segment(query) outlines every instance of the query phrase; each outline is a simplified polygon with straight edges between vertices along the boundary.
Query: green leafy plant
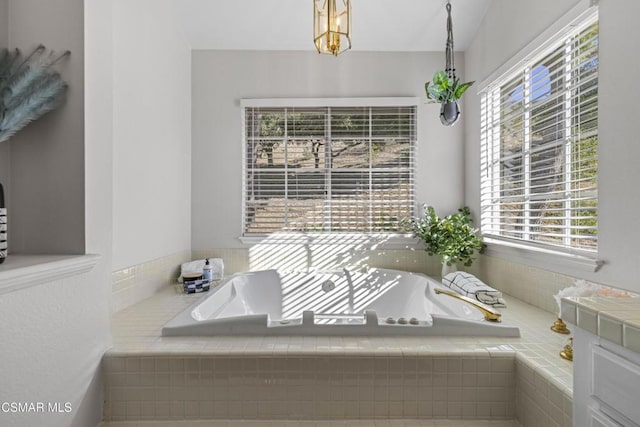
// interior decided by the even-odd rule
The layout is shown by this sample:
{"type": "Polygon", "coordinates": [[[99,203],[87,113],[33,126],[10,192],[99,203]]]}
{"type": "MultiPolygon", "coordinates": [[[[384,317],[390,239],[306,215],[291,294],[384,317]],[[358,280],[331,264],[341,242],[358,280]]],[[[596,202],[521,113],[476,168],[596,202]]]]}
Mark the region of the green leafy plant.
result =
{"type": "Polygon", "coordinates": [[[410,218],[407,223],[407,227],[412,234],[423,241],[425,245],[425,249],[429,255],[438,255],[442,257],[442,263],[449,265],[456,263],[461,263],[466,266],[470,266],[474,259],[475,251],[482,252],[485,246],[482,242],[481,237],[477,234],[478,230],[472,226],[472,222],[469,207],[460,208],[457,213],[446,216],[442,218],[438,217],[433,207],[424,205],[424,216],[410,218]]]}
{"type": "Polygon", "coordinates": [[[474,82],[460,83],[460,80],[456,77],[451,79],[446,72],[441,70],[435,73],[433,79],[433,83],[428,82],[424,84],[427,98],[433,103],[448,103],[457,101],[474,82]]]}

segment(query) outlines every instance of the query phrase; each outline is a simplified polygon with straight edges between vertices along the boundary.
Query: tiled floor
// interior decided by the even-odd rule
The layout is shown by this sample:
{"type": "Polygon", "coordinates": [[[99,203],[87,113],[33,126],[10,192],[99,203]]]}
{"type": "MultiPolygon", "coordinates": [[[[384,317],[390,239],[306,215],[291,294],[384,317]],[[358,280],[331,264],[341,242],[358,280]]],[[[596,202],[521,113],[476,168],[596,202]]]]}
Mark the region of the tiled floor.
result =
{"type": "Polygon", "coordinates": [[[475,420],[370,420],[344,421],[300,421],[268,420],[248,421],[208,420],[206,421],[163,421],[148,422],[144,421],[134,422],[115,422],[103,423],[102,427],[167,427],[171,426],[190,427],[520,427],[519,423],[514,420],[501,421],[475,420]]]}

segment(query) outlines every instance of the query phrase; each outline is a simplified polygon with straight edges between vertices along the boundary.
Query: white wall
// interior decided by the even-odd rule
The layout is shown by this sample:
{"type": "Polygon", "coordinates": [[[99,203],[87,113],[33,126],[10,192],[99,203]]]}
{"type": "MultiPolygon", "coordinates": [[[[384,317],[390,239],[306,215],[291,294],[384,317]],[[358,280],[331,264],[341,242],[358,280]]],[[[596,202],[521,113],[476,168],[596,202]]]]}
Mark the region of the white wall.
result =
{"type": "MultiPolygon", "coordinates": [[[[640,15],[640,3],[635,0],[600,0],[599,137],[599,258],[607,263],[598,273],[560,271],[625,289],[640,291],[640,283],[636,280],[640,272],[640,256],[637,247],[640,236],[640,229],[637,224],[640,207],[640,193],[635,187],[640,180],[640,169],[636,166],[640,155],[636,124],[640,111],[637,101],[640,97],[640,88],[632,83],[640,68],[640,59],[634,54],[638,38],[636,17],[640,15]]],[[[465,54],[466,74],[481,81],[576,4],[576,0],[546,0],[534,2],[523,0],[494,0],[473,43],[465,54]]],[[[479,98],[472,89],[466,99],[468,112],[465,123],[466,170],[465,201],[477,213],[480,207],[479,184],[480,169],[479,150],[480,109],[479,98]]]]}
{"type": "Polygon", "coordinates": [[[109,342],[108,296],[105,292],[104,264],[98,266],[90,273],[40,285],[2,295],[0,299],[0,338],[2,342],[0,353],[0,402],[42,402],[46,405],[56,402],[69,402],[71,411],[67,413],[12,413],[0,412],[0,423],[3,427],[44,426],[95,426],[101,418],[102,408],[102,399],[100,362],[109,342]]]}
{"type": "Polygon", "coordinates": [[[640,252],[637,247],[640,240],[639,214],[640,208],[640,192],[636,187],[640,181],[640,169],[637,164],[640,157],[637,122],[640,115],[640,87],[630,83],[640,72],[640,59],[637,54],[639,35],[637,18],[640,14],[640,2],[633,0],[600,0],[600,35],[599,116],[600,147],[599,154],[599,249],[601,256],[607,263],[603,271],[606,282],[628,289],[640,292],[640,252]]]}
{"type": "Polygon", "coordinates": [[[175,20],[172,0],[115,0],[113,12],[114,60],[114,105],[113,130],[114,146],[113,181],[114,205],[113,270],[138,264],[178,252],[190,249],[191,177],[190,173],[191,155],[191,65],[190,50],[175,20]]]}
{"type": "Polygon", "coordinates": [[[66,0],[62,2],[43,2],[39,0],[8,0],[7,19],[8,47],[19,48],[27,55],[40,43],[58,52],[71,50],[71,56],[56,66],[69,86],[66,103],[60,108],[47,114],[23,129],[2,145],[8,144],[10,152],[10,202],[8,206],[9,222],[9,253],[84,253],[84,124],[83,117],[84,101],[83,0],[66,0]]]}
{"type": "MultiPolygon", "coordinates": [[[[418,145],[416,183],[416,199],[418,203],[426,202],[435,206],[439,212],[450,213],[461,207],[463,190],[463,126],[445,127],[439,123],[439,106],[426,104],[423,84],[432,78],[433,73],[444,66],[444,55],[440,53],[393,53],[347,52],[336,58],[318,54],[311,49],[307,52],[205,51],[194,51],[192,55],[192,136],[192,248],[196,250],[243,247],[238,239],[241,233],[242,165],[242,127],[239,100],[243,98],[349,97],[415,96],[421,99],[418,109],[418,145]]],[[[458,69],[464,69],[462,58],[457,61],[458,69]]]]}
{"type": "MultiPolygon", "coordinates": [[[[86,146],[86,180],[80,179],[82,193],[79,198],[84,201],[86,183],[87,218],[86,227],[86,251],[103,255],[90,273],[2,295],[0,299],[0,402],[71,402],[70,413],[0,414],[0,426],[95,426],[102,418],[102,390],[100,366],[102,355],[110,344],[109,307],[109,275],[111,268],[111,178],[110,95],[111,89],[109,68],[104,68],[103,55],[110,56],[110,3],[90,1],[87,6],[87,38],[87,73],[98,78],[87,77],[87,136],[71,132],[83,127],[85,116],[82,109],[56,116],[42,131],[56,129],[67,126],[70,133],[66,135],[76,144],[72,158],[80,157],[82,171],[86,146]]],[[[79,0],[60,0],[49,6],[49,2],[9,1],[10,10],[19,2],[20,15],[12,14],[10,24],[33,29],[34,43],[68,38],[73,47],[69,67],[83,73],[84,18],[83,2],[79,0]],[[37,32],[33,20],[52,32],[51,38],[37,32]]],[[[75,100],[71,103],[82,103],[85,93],[82,81],[72,80],[75,100]]],[[[43,146],[50,143],[41,132],[39,144],[43,146]]],[[[39,159],[34,162],[41,166],[52,159],[39,159]]],[[[42,148],[42,156],[50,156],[49,148],[42,148]]],[[[68,168],[76,169],[71,160],[68,168]]],[[[76,225],[85,230],[84,222],[76,225]]]]}

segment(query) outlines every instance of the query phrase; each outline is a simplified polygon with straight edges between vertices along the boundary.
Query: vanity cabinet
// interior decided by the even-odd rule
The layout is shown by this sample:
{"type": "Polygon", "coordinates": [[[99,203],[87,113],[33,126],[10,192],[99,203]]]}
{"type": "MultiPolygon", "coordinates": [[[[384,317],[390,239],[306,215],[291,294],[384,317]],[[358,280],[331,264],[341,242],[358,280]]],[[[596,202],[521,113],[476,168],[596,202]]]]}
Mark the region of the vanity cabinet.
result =
{"type": "Polygon", "coordinates": [[[574,427],[640,427],[640,354],[579,328],[574,328],[574,378],[573,423],[574,427]]]}

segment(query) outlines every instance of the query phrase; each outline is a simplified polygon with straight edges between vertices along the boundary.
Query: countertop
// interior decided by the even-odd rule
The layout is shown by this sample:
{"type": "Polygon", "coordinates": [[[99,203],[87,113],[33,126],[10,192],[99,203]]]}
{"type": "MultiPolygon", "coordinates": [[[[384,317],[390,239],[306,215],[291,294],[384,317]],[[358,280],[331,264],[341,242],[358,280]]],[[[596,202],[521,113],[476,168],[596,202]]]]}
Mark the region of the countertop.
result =
{"type": "Polygon", "coordinates": [[[608,340],[633,351],[640,353],[640,296],[635,294],[627,294],[629,295],[616,297],[610,296],[571,297],[564,297],[561,302],[561,316],[565,322],[575,325],[595,335],[608,340]]]}

